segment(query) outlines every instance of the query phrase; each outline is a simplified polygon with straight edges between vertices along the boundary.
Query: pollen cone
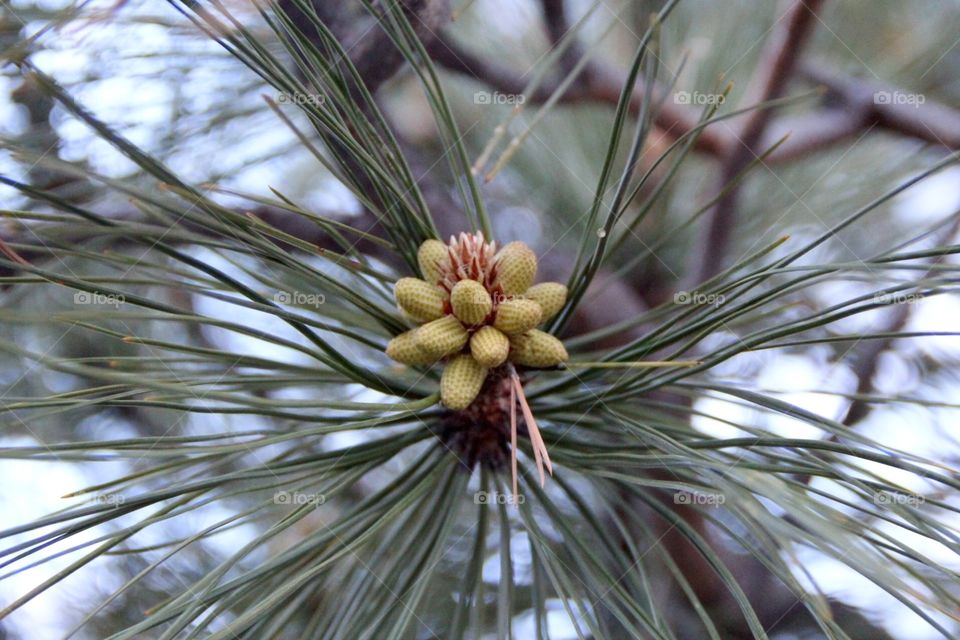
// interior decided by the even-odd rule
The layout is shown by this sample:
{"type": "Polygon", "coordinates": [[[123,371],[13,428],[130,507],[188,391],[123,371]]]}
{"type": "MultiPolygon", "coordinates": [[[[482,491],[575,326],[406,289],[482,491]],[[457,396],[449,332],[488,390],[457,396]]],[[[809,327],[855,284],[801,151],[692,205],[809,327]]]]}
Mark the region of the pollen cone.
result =
{"type": "Polygon", "coordinates": [[[466,345],[469,335],[458,319],[450,314],[441,318],[427,323],[416,329],[415,338],[417,345],[428,356],[436,360],[459,351],[466,345]]]}
{"type": "Polygon", "coordinates": [[[430,364],[436,360],[420,347],[416,340],[416,330],[410,330],[395,337],[387,344],[386,355],[396,361],[407,365],[416,366],[420,366],[430,364]]]}
{"type": "Polygon", "coordinates": [[[539,368],[546,368],[555,366],[567,360],[569,356],[562,342],[552,335],[542,331],[534,329],[524,334],[511,338],[511,349],[509,357],[510,361],[525,366],[539,368]]]}
{"type": "Polygon", "coordinates": [[[542,311],[539,303],[525,299],[515,299],[503,302],[499,305],[494,323],[495,328],[509,335],[520,334],[532,329],[542,322],[542,311]]]}
{"type": "Polygon", "coordinates": [[[473,280],[460,280],[453,288],[450,295],[450,300],[454,315],[466,325],[474,325],[483,322],[492,309],[493,304],[491,295],[483,285],[473,280]]]}
{"type": "Polygon", "coordinates": [[[420,246],[418,252],[418,262],[421,274],[425,280],[432,284],[437,284],[441,278],[442,272],[444,268],[449,262],[449,257],[446,245],[440,241],[435,239],[429,239],[420,246]]]}
{"type": "Polygon", "coordinates": [[[533,286],[526,291],[524,295],[526,299],[535,301],[539,304],[542,310],[542,317],[541,322],[548,320],[557,314],[566,302],[567,294],[567,287],[561,283],[553,282],[544,282],[533,286]]]}
{"type": "Polygon", "coordinates": [[[506,296],[523,294],[532,285],[536,275],[537,267],[537,259],[535,253],[524,243],[516,241],[510,243],[503,247],[496,257],[497,281],[506,296]]]}
{"type": "Polygon", "coordinates": [[[479,393],[488,372],[470,355],[461,355],[449,362],[443,372],[441,379],[441,401],[447,407],[454,410],[464,409],[472,403],[479,393]]]}
{"type": "Polygon", "coordinates": [[[478,363],[485,367],[492,368],[501,365],[507,358],[510,346],[507,336],[492,326],[485,326],[472,335],[469,342],[471,354],[478,363]]]}
{"type": "Polygon", "coordinates": [[[443,315],[444,307],[444,291],[437,286],[420,279],[407,277],[399,279],[395,286],[395,296],[399,307],[416,320],[423,322],[437,319],[443,315]]]}

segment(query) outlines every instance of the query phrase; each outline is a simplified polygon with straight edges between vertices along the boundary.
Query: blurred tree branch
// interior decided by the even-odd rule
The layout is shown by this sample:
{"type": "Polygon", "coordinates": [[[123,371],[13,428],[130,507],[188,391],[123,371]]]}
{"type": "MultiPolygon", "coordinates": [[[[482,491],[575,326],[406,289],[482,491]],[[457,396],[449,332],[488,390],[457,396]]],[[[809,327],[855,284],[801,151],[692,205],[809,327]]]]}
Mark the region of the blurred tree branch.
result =
{"type": "MultiPolygon", "coordinates": [[[[853,372],[857,380],[854,396],[840,420],[844,426],[852,428],[868,417],[873,407],[869,398],[875,392],[874,379],[878,370],[881,356],[893,347],[897,334],[905,328],[910,318],[912,308],[910,304],[901,303],[895,305],[879,332],[888,337],[855,343],[844,356],[851,351],[855,351],[850,359],[853,363],[853,372]]],[[[953,214],[951,221],[937,236],[934,246],[949,244],[960,230],[960,210],[953,214]]],[[[941,254],[929,260],[928,265],[931,269],[943,263],[945,255],[941,254]]],[[[802,475],[797,478],[800,483],[808,484],[812,479],[810,475],[802,475]]],[[[838,442],[839,438],[834,433],[825,439],[829,442],[838,442]]]]}
{"type": "Polygon", "coordinates": [[[824,69],[819,65],[805,64],[800,67],[800,74],[827,89],[830,96],[838,100],[850,115],[851,120],[860,122],[862,128],[875,125],[883,129],[908,136],[952,150],[960,148],[960,112],[916,94],[907,92],[895,86],[832,73],[824,69]]]}
{"type": "MultiPolygon", "coordinates": [[[[427,47],[431,57],[444,68],[477,80],[498,91],[510,94],[522,94],[526,83],[511,70],[476,56],[448,38],[442,36],[427,47]]],[[[586,65],[579,78],[567,88],[557,101],[562,104],[573,104],[589,102],[617,105],[625,79],[622,74],[606,65],[594,62],[586,65]]],[[[676,139],[691,131],[696,125],[698,116],[681,105],[664,102],[655,116],[655,124],[672,139],[676,139]]],[[[717,129],[704,129],[695,143],[695,148],[710,155],[719,154],[729,143],[717,129]]],[[[559,90],[561,80],[539,86],[527,99],[534,104],[542,103],[559,90]]],[[[644,92],[643,82],[638,82],[630,106],[633,115],[639,112],[644,92]]],[[[659,101],[663,96],[663,90],[658,88],[654,94],[659,101]]]]}
{"type": "MultiPolygon", "coordinates": [[[[781,97],[798,66],[799,59],[817,20],[816,13],[822,8],[823,0],[794,0],[779,30],[768,44],[762,56],[766,62],[758,72],[759,81],[753,102],[765,102],[781,97]]],[[[708,217],[705,231],[700,235],[698,245],[692,253],[689,274],[692,283],[702,282],[717,274],[721,270],[736,223],[741,183],[737,183],[719,200],[708,217]]],[[[760,143],[773,116],[771,109],[757,109],[746,115],[743,124],[733,135],[734,141],[720,158],[720,189],[732,182],[762,151],[760,143]]]]}

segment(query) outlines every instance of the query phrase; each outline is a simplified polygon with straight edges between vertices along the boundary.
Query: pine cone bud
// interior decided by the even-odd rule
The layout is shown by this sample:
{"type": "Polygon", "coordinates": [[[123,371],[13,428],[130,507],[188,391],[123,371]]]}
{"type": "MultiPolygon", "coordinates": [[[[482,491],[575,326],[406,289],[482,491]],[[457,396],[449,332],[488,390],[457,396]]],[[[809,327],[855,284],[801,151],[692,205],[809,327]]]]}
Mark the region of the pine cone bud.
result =
{"type": "Polygon", "coordinates": [[[524,299],[515,299],[505,301],[499,305],[494,323],[494,327],[509,335],[524,333],[540,324],[542,317],[542,311],[539,304],[532,300],[524,299]]]}
{"type": "Polygon", "coordinates": [[[460,280],[453,288],[450,295],[450,300],[454,315],[467,326],[482,323],[492,309],[492,299],[489,293],[482,284],[473,280],[460,280]]]}
{"type": "Polygon", "coordinates": [[[505,295],[516,295],[523,294],[533,283],[536,275],[537,265],[537,258],[533,251],[524,243],[516,241],[508,244],[498,252],[496,265],[497,273],[497,282],[505,295]]]}
{"type": "Polygon", "coordinates": [[[535,285],[527,290],[524,295],[526,299],[535,301],[539,304],[542,310],[542,315],[541,322],[548,320],[557,314],[563,306],[566,301],[567,295],[567,287],[562,284],[554,282],[546,282],[535,285]]]}
{"type": "Polygon", "coordinates": [[[546,368],[555,366],[567,360],[569,356],[562,342],[552,335],[542,331],[534,329],[522,335],[511,337],[511,349],[509,359],[514,363],[525,366],[539,368],[546,368]]]}
{"type": "Polygon", "coordinates": [[[485,326],[475,333],[470,339],[470,350],[473,357],[481,366],[492,368],[501,365],[507,358],[510,346],[509,340],[505,334],[490,326],[485,326]]]}
{"type": "Polygon", "coordinates": [[[395,297],[400,308],[416,320],[422,322],[434,320],[442,316],[444,309],[444,291],[437,286],[416,278],[405,277],[398,280],[395,286],[395,297]]]}
{"type": "Polygon", "coordinates": [[[472,403],[479,393],[488,371],[469,355],[461,355],[449,362],[444,369],[441,379],[441,401],[448,408],[454,410],[464,409],[472,403]]]}
{"type": "Polygon", "coordinates": [[[417,344],[425,354],[436,360],[459,351],[466,345],[469,335],[457,318],[452,315],[448,315],[441,318],[427,323],[416,329],[415,337],[417,344]]]}
{"type": "Polygon", "coordinates": [[[435,239],[429,239],[422,243],[418,251],[418,262],[421,274],[425,280],[432,284],[437,284],[440,280],[444,266],[448,264],[449,260],[448,250],[446,245],[440,241],[435,239]]]}
{"type": "Polygon", "coordinates": [[[436,360],[420,347],[415,336],[417,330],[415,329],[398,335],[387,344],[386,355],[396,361],[407,365],[416,366],[428,365],[436,360]]]}

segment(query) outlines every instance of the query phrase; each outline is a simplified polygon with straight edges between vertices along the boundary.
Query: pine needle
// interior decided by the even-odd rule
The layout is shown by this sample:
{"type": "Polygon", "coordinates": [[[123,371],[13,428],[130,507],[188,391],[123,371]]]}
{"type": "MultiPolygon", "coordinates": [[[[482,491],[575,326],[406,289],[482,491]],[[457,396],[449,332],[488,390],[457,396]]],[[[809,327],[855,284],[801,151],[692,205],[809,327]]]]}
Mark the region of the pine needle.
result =
{"type": "Polygon", "coordinates": [[[510,415],[511,437],[511,460],[512,482],[512,492],[514,499],[514,505],[518,507],[518,503],[516,499],[518,495],[517,445],[517,422],[516,411],[517,397],[516,388],[511,380],[510,391],[510,415]]]}
{"type": "Polygon", "coordinates": [[[596,369],[605,368],[609,369],[618,368],[658,368],[681,367],[694,367],[704,363],[700,360],[678,360],[676,361],[644,361],[622,362],[608,362],[572,361],[561,364],[561,368],[592,368],[596,369]]]}
{"type": "MultiPolygon", "coordinates": [[[[518,400],[526,422],[540,478],[541,487],[545,485],[545,479],[544,466],[553,476],[552,464],[535,419],[527,401],[522,385],[514,367],[510,366],[510,375],[512,386],[511,394],[518,400]]],[[[511,406],[511,418],[515,419],[515,408],[511,406]]],[[[517,450],[514,448],[513,455],[515,460],[517,450]]],[[[513,480],[516,484],[516,476],[513,480]]]]}

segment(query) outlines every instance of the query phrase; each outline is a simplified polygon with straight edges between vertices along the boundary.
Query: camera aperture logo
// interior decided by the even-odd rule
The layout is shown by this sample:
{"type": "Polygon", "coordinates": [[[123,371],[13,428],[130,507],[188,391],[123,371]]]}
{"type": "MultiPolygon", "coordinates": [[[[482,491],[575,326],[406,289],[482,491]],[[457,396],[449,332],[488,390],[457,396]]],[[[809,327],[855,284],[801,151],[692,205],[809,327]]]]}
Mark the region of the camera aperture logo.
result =
{"type": "Polygon", "coordinates": [[[516,495],[494,492],[479,491],[474,494],[474,504],[521,504],[525,503],[525,496],[521,494],[516,495]]]}
{"type": "Polygon", "coordinates": [[[721,306],[725,301],[725,297],[721,294],[717,294],[711,293],[707,294],[697,291],[677,291],[673,297],[673,303],[680,305],[704,305],[721,306]]]}
{"type": "Polygon", "coordinates": [[[919,506],[925,502],[925,497],[921,495],[883,491],[874,495],[874,503],[879,506],[884,505],[900,505],[919,506]]]}
{"type": "Polygon", "coordinates": [[[903,92],[899,91],[878,91],[873,94],[873,102],[877,105],[905,105],[917,107],[925,103],[926,99],[924,94],[903,92]]]}
{"type": "Polygon", "coordinates": [[[674,103],[684,105],[722,105],[725,101],[725,96],[721,93],[702,93],[698,91],[691,92],[683,91],[676,91],[673,96],[674,103]]]}
{"type": "Polygon", "coordinates": [[[481,105],[521,105],[525,103],[526,97],[521,94],[511,94],[499,92],[478,91],[474,93],[474,104],[481,105]]]}
{"type": "Polygon", "coordinates": [[[96,504],[118,507],[125,503],[125,498],[122,494],[116,493],[106,493],[104,494],[96,494],[91,497],[90,501],[96,504]]]}
{"type": "Polygon", "coordinates": [[[720,493],[680,491],[674,493],[673,499],[674,503],[679,505],[704,506],[718,506],[724,504],[726,500],[725,496],[720,493]]]}
{"type": "Polygon", "coordinates": [[[924,298],[923,294],[917,293],[898,292],[880,293],[879,292],[874,295],[874,301],[879,304],[891,305],[914,304],[921,302],[924,298]]]}
{"type": "Polygon", "coordinates": [[[274,495],[273,500],[274,504],[289,505],[296,506],[311,505],[317,507],[325,503],[326,499],[324,494],[318,493],[305,493],[296,491],[292,492],[284,491],[277,491],[274,495]]]}
{"type": "Polygon", "coordinates": [[[274,293],[273,298],[274,302],[279,304],[300,306],[305,307],[309,306],[318,307],[326,302],[324,294],[295,291],[279,291],[274,293]]]}
{"type": "Polygon", "coordinates": [[[524,294],[505,294],[500,291],[495,291],[491,297],[495,305],[499,305],[509,301],[527,299],[524,294]]]}
{"type": "Polygon", "coordinates": [[[109,294],[98,292],[76,291],[73,295],[73,303],[76,305],[108,305],[117,308],[125,303],[125,296],[118,294],[109,294]]]}
{"type": "Polygon", "coordinates": [[[298,92],[292,93],[282,92],[276,95],[278,104],[293,104],[301,106],[308,105],[318,106],[325,104],[325,96],[321,94],[311,94],[298,92]]]}

